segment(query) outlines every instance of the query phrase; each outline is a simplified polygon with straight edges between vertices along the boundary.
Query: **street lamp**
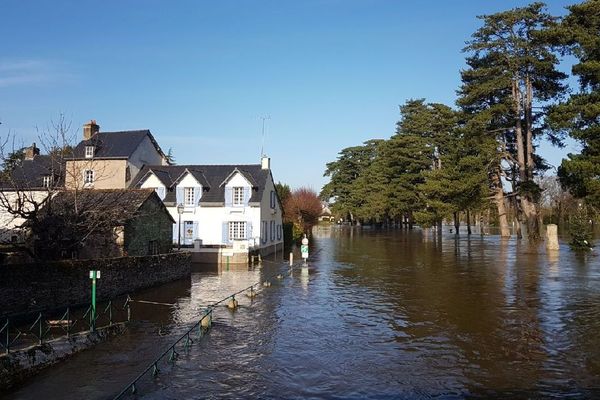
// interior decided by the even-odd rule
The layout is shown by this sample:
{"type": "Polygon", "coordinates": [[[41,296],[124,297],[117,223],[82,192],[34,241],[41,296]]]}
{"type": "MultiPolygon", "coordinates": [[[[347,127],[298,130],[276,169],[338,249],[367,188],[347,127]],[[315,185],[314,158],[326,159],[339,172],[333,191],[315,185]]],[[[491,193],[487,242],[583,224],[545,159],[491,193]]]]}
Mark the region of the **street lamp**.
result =
{"type": "Polygon", "coordinates": [[[184,205],[182,204],[178,204],[177,206],[177,210],[179,218],[178,223],[178,250],[180,250],[181,246],[181,215],[183,214],[184,210],[184,205]]]}

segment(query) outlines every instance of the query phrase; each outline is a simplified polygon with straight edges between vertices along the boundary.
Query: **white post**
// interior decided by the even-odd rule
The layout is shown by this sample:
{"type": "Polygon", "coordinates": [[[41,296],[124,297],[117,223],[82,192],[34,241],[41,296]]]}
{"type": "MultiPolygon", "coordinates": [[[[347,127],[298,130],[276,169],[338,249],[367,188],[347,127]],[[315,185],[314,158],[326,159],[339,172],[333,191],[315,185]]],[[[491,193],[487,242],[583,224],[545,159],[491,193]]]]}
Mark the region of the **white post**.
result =
{"type": "Polygon", "coordinates": [[[291,251],[289,254],[289,265],[292,266],[293,264],[293,254],[291,251]]]}
{"type": "Polygon", "coordinates": [[[559,250],[559,246],[557,230],[557,225],[555,224],[550,224],[545,228],[547,228],[546,235],[546,246],[547,250],[559,250]]]}

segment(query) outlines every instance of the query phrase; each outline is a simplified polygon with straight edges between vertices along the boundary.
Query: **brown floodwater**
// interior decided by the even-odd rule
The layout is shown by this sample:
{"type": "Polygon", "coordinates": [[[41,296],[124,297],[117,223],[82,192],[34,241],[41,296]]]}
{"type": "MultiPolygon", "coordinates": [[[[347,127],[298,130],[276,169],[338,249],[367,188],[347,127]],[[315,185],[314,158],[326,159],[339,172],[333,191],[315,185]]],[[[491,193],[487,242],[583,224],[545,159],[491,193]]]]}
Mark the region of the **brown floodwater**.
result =
{"type": "MultiPolygon", "coordinates": [[[[240,308],[233,313],[222,306],[215,311],[215,325],[207,336],[195,343],[172,364],[163,364],[158,378],[141,380],[135,399],[243,398],[462,398],[466,397],[543,398],[553,397],[600,398],[600,257],[594,252],[578,256],[563,243],[559,253],[546,254],[543,247],[533,248],[513,240],[501,240],[496,236],[438,235],[417,230],[413,232],[327,228],[318,230],[310,248],[316,254],[308,269],[299,269],[262,291],[254,300],[239,295],[240,308]]],[[[132,380],[201,313],[202,307],[284,268],[282,262],[267,260],[262,267],[194,272],[188,279],[137,293],[132,297],[173,305],[134,304],[134,322],[125,334],[45,371],[5,397],[20,399],[110,399],[132,380]]]]}

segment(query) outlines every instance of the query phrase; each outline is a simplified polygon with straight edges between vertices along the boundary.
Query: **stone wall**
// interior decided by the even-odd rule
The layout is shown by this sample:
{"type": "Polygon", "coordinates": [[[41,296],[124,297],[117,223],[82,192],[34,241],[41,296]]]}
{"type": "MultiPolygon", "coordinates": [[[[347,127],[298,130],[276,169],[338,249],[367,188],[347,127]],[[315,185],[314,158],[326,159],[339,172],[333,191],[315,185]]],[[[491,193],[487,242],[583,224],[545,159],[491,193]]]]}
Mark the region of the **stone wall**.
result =
{"type": "Polygon", "coordinates": [[[39,309],[49,309],[90,302],[90,285],[89,270],[101,270],[101,276],[97,284],[98,299],[109,299],[144,288],[179,279],[188,276],[191,270],[191,257],[189,253],[171,253],[153,256],[112,258],[113,259],[79,260],[17,265],[0,265],[0,315],[19,313],[39,309]]]}

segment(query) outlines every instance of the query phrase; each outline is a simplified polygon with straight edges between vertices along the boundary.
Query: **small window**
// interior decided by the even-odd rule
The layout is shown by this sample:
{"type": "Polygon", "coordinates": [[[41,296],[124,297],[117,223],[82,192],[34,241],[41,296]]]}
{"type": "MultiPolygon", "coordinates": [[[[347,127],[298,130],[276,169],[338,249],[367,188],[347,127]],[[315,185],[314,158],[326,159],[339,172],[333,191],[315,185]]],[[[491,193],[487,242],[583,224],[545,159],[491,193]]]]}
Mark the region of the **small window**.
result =
{"type": "Polygon", "coordinates": [[[270,224],[270,241],[274,241],[275,239],[275,221],[271,221],[270,224]]]}
{"type": "Polygon", "coordinates": [[[229,239],[232,240],[241,240],[246,239],[246,222],[244,221],[233,221],[229,222],[229,239]]]}
{"type": "Polygon", "coordinates": [[[243,205],[244,197],[244,188],[242,187],[233,187],[233,205],[235,206],[239,206],[243,205]]]}
{"type": "Polygon", "coordinates": [[[184,204],[188,206],[194,206],[194,188],[190,187],[186,187],[185,189],[184,187],[184,204]]]}
{"type": "Polygon", "coordinates": [[[270,194],[270,206],[273,210],[275,208],[276,204],[276,196],[274,191],[271,191],[270,194]]]}
{"type": "Polygon", "coordinates": [[[52,186],[53,181],[53,177],[51,176],[44,176],[43,179],[43,187],[44,187],[48,188],[52,186]]]}
{"type": "Polygon", "coordinates": [[[84,173],[84,184],[89,185],[93,184],[95,178],[94,174],[95,175],[93,170],[85,170],[84,173]]]}
{"type": "Polygon", "coordinates": [[[95,147],[93,146],[85,146],[85,158],[93,158],[94,156],[94,151],[95,147]]]}
{"type": "Polygon", "coordinates": [[[156,240],[150,240],[148,244],[148,255],[155,255],[159,254],[159,248],[158,241],[156,240]]]}

